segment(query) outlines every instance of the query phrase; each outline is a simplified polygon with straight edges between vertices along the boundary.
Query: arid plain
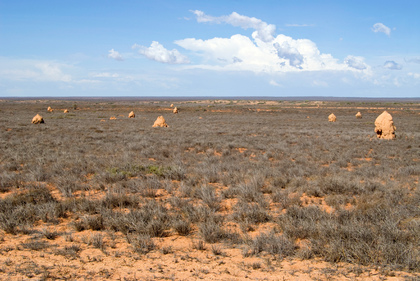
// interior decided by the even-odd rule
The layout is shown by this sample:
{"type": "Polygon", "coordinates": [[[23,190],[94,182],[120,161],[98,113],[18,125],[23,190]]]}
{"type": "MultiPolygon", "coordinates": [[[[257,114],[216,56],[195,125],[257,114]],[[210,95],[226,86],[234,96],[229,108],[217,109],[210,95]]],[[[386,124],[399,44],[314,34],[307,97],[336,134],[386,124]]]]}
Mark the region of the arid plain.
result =
{"type": "Polygon", "coordinates": [[[177,100],[13,100],[0,100],[0,280],[11,280],[251,280],[420,280],[420,102],[351,101],[177,100]],[[385,110],[392,115],[396,131],[394,140],[377,139],[374,121],[385,110]],[[152,127],[158,116],[163,116],[168,127],[152,127]],[[37,113],[43,117],[44,123],[32,125],[31,120],[37,113]],[[332,112],[336,117],[335,123],[327,120],[332,112]],[[127,117],[132,110],[135,118],[127,117]],[[359,111],[363,118],[355,118],[359,111]]]}

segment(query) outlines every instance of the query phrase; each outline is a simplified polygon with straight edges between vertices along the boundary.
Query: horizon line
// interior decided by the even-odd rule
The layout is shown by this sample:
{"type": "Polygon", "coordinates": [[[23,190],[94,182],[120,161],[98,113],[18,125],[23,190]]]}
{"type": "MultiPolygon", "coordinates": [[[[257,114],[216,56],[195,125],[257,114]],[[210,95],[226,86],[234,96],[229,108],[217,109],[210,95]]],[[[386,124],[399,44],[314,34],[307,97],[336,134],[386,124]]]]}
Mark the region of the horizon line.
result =
{"type": "Polygon", "coordinates": [[[120,99],[123,100],[289,100],[287,101],[295,100],[300,101],[304,100],[315,101],[355,101],[359,100],[364,101],[376,101],[380,100],[391,101],[396,101],[400,100],[405,101],[415,101],[420,102],[420,97],[349,97],[327,96],[59,96],[61,97],[53,96],[20,96],[16,97],[6,96],[4,97],[0,96],[0,99],[11,100],[34,100],[38,99],[45,100],[112,100],[120,99]]]}

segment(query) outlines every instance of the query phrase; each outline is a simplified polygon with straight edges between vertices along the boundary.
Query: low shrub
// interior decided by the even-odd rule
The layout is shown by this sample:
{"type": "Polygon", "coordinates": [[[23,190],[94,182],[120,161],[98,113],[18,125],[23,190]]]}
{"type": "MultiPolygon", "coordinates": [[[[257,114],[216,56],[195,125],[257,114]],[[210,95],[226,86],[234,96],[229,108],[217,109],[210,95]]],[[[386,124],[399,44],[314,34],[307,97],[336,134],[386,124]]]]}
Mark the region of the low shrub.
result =
{"type": "Polygon", "coordinates": [[[144,234],[139,234],[131,233],[127,235],[127,239],[129,243],[133,246],[135,252],[136,252],[141,255],[147,254],[148,253],[158,248],[157,247],[150,235],[144,234]]]}

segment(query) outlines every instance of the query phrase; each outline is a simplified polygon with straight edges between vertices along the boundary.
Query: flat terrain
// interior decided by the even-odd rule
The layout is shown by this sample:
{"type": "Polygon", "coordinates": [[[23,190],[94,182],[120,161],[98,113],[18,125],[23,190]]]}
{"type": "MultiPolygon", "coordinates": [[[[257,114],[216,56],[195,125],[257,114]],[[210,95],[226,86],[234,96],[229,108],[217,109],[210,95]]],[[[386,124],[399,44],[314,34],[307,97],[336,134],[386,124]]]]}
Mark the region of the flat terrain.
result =
{"type": "Polygon", "coordinates": [[[219,100],[188,101],[104,100],[0,100],[0,280],[200,280],[420,280],[420,104],[415,102],[219,100]],[[385,109],[393,116],[397,138],[391,141],[376,139],[374,121],[385,109]],[[167,120],[168,128],[151,128],[160,114],[167,120]],[[45,124],[30,124],[36,113],[43,116],[45,124]],[[327,122],[331,112],[337,116],[337,122],[327,122]],[[179,114],[173,114],[171,104],[179,108],[179,114]],[[128,118],[129,111],[134,111],[136,118],[128,118]],[[354,117],[360,110],[362,119],[354,117]],[[54,112],[46,112],[49,105],[54,112]]]}

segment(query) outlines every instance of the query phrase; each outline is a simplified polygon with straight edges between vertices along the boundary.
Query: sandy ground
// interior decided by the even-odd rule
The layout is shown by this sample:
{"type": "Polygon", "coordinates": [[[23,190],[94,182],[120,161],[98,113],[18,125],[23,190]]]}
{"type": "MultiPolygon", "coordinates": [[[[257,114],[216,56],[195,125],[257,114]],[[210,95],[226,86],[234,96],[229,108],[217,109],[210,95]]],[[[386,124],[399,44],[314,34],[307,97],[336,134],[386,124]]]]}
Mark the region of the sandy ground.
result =
{"type": "MultiPolygon", "coordinates": [[[[406,280],[410,275],[402,272],[382,272],[378,269],[371,269],[343,264],[335,265],[317,260],[307,260],[303,261],[294,259],[277,260],[270,256],[256,257],[243,257],[241,249],[224,249],[224,245],[219,244],[211,245],[205,245],[206,249],[202,250],[195,249],[194,242],[190,238],[182,237],[171,237],[155,240],[161,250],[156,250],[144,255],[135,254],[123,237],[105,237],[105,249],[101,250],[88,245],[88,240],[94,233],[85,231],[73,235],[73,242],[67,241],[63,237],[59,237],[55,240],[45,241],[46,239],[32,239],[24,234],[17,237],[6,235],[2,244],[2,253],[0,259],[0,279],[5,280],[43,280],[47,279],[98,280],[105,279],[118,280],[246,280],[382,280],[386,274],[386,280],[406,280]],[[48,248],[37,250],[26,250],[24,244],[33,241],[44,241],[49,244],[48,248]],[[76,255],[66,254],[66,247],[69,248],[73,245],[80,245],[80,252],[76,255]],[[220,253],[214,254],[212,247],[217,247],[220,253]]],[[[415,274],[410,276],[415,279],[415,274]]]]}
{"type": "MultiPolygon", "coordinates": [[[[151,238],[156,248],[147,254],[137,253],[124,234],[119,232],[86,230],[77,232],[70,219],[61,219],[56,225],[39,222],[27,233],[14,235],[0,231],[0,280],[55,280],[59,279],[72,280],[420,280],[420,274],[396,271],[378,267],[366,267],[354,264],[338,263],[329,263],[318,259],[302,260],[298,258],[281,258],[266,253],[250,256],[246,255],[247,245],[234,246],[221,243],[199,245],[197,230],[189,236],[181,236],[172,231],[166,238],[151,238]],[[100,245],[94,243],[98,237],[101,241],[100,245]],[[47,238],[50,233],[56,234],[47,238]]],[[[333,212],[322,197],[311,197],[303,193],[300,199],[303,206],[316,205],[327,212],[333,212]]],[[[73,196],[99,200],[106,195],[102,190],[76,191],[73,196]]],[[[248,233],[252,239],[262,233],[268,233],[274,226],[269,222],[258,226],[255,230],[248,233]]],[[[222,203],[222,212],[230,212],[238,199],[224,199],[222,203]]],[[[51,185],[46,185],[56,200],[65,199],[57,188],[51,185]]],[[[163,188],[156,191],[161,199],[168,196],[163,188]]],[[[240,226],[230,223],[224,227],[238,230],[240,226]]],[[[1,194],[1,198],[11,195],[13,191],[1,194]]],[[[244,153],[246,148],[238,148],[239,153],[244,153]]],[[[224,187],[209,183],[220,190],[224,187]]],[[[352,209],[353,205],[349,204],[345,208],[352,209]]],[[[276,208],[272,202],[272,211],[276,208]]],[[[290,193],[292,197],[298,194],[290,193]]],[[[301,245],[307,241],[300,241],[301,245]]]]}
{"type": "MultiPolygon", "coordinates": [[[[222,243],[200,245],[194,236],[180,236],[174,233],[165,238],[152,238],[157,248],[146,254],[137,253],[122,233],[87,231],[76,232],[67,219],[63,219],[58,225],[47,225],[41,222],[29,233],[13,235],[2,232],[0,236],[0,280],[55,280],[59,279],[74,280],[232,280],[420,280],[420,276],[414,273],[400,272],[343,263],[333,264],[316,259],[302,260],[295,258],[280,259],[269,254],[247,257],[245,247],[236,248],[222,243]],[[95,245],[94,240],[99,237],[103,242],[99,245],[95,245]],[[46,233],[56,233],[55,237],[48,239],[46,233]]],[[[270,226],[264,225],[254,231],[256,235],[270,226]]],[[[308,196],[303,200],[308,201],[308,196]]]]}

